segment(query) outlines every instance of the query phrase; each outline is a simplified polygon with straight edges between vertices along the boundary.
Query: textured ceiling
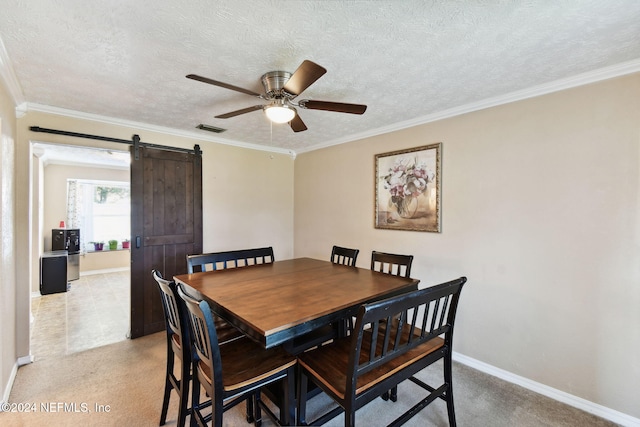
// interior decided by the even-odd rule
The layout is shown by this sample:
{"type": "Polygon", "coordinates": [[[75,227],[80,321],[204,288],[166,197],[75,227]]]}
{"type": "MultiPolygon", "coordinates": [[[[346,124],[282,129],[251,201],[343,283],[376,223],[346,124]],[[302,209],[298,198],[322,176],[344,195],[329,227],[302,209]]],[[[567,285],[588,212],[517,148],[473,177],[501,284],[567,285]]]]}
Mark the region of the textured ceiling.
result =
{"type": "Polygon", "coordinates": [[[327,1],[150,0],[89,2],[82,0],[0,0],[0,36],[13,74],[27,106],[50,107],[184,131],[233,142],[274,147],[297,152],[370,133],[441,112],[622,63],[640,59],[640,0],[607,0],[327,1]],[[184,78],[190,72],[262,93],[260,75],[273,70],[294,71],[305,58],[318,63],[329,71],[298,98],[366,104],[369,108],[363,116],[322,111],[298,110],[309,130],[295,134],[287,125],[271,125],[260,110],[230,119],[217,119],[213,116],[257,104],[255,97],[184,78]],[[200,122],[227,129],[220,136],[194,129],[200,122]]]}

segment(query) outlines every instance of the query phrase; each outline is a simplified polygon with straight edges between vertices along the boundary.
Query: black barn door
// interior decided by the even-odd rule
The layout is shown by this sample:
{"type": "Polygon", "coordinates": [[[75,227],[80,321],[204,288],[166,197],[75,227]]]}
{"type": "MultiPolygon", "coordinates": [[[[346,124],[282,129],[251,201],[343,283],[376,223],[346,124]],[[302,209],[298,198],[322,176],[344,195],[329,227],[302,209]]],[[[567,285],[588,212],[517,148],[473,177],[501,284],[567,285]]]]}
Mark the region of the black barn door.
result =
{"type": "Polygon", "coordinates": [[[158,269],[165,278],[171,279],[174,275],[186,273],[186,254],[202,253],[202,165],[200,152],[197,148],[194,154],[147,147],[132,147],[131,186],[131,338],[135,338],[163,330],[165,327],[163,311],[158,287],[151,274],[152,269],[158,269]],[[134,150],[138,150],[138,160],[135,161],[134,150]]]}

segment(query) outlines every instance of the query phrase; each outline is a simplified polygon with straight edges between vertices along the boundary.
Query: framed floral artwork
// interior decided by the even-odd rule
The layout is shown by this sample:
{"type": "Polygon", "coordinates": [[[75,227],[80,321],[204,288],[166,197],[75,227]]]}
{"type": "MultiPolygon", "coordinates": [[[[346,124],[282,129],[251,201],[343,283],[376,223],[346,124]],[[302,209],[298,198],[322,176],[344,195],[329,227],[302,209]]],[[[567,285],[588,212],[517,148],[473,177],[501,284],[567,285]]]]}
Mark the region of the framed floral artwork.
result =
{"type": "Polygon", "coordinates": [[[432,232],[441,232],[441,142],[429,145],[375,155],[375,228],[432,232]]]}

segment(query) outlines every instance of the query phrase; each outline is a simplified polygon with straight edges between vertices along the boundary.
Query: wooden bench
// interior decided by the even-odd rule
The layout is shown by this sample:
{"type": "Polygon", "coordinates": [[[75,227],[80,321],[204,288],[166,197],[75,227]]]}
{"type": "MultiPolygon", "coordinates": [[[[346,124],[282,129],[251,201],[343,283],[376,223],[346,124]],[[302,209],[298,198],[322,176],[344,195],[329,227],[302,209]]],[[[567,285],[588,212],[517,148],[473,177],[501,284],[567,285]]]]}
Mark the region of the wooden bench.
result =
{"type": "Polygon", "coordinates": [[[401,425],[437,398],[441,398],[447,402],[449,425],[456,426],[452,387],[452,349],[453,329],[460,293],[467,278],[463,277],[456,280],[432,287],[404,294],[360,307],[353,333],[332,343],[298,355],[300,370],[298,389],[298,424],[306,425],[306,407],[308,380],[313,381],[340,406],[314,420],[310,425],[320,425],[345,411],[345,426],[353,426],[357,409],[408,379],[430,392],[425,398],[389,425],[401,425]],[[413,376],[441,358],[444,362],[443,383],[435,387],[428,385],[413,376]]]}
{"type": "Polygon", "coordinates": [[[219,252],[215,252],[203,254],[187,255],[187,266],[189,274],[197,272],[242,267],[257,264],[270,263],[274,263],[274,254],[272,246],[263,248],[245,249],[219,252]]]}

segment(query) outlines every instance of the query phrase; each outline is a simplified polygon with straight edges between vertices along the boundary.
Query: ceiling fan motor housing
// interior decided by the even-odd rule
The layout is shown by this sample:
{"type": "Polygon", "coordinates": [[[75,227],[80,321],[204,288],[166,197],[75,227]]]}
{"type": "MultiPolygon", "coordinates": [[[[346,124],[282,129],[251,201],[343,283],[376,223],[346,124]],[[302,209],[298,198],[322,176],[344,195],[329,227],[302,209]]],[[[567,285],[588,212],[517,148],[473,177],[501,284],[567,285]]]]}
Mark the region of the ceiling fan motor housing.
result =
{"type": "Polygon", "coordinates": [[[261,77],[261,81],[265,90],[267,100],[268,99],[277,99],[286,96],[286,92],[282,91],[284,86],[291,77],[291,73],[284,71],[272,71],[265,74],[261,77]]]}

